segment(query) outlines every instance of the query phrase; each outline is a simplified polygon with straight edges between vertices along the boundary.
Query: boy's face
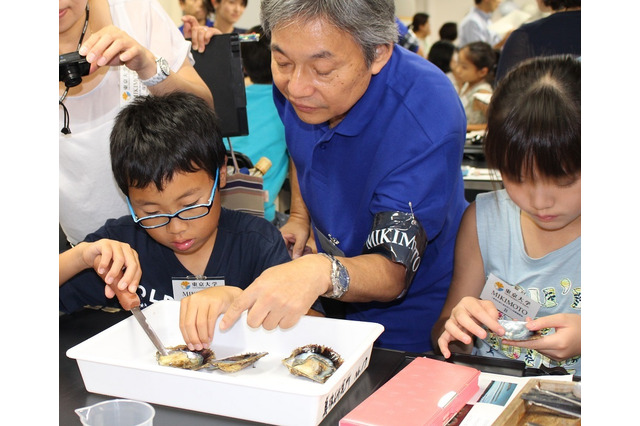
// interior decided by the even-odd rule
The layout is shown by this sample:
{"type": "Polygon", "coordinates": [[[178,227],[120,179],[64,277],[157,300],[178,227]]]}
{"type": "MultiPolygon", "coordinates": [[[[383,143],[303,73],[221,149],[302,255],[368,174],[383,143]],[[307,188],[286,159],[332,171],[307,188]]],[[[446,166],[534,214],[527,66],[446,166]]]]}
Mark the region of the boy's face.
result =
{"type": "MultiPolygon", "coordinates": [[[[191,173],[176,173],[171,181],[165,184],[163,191],[158,191],[154,183],[142,189],[129,187],[129,198],[135,214],[138,218],[159,214],[172,214],[182,209],[198,204],[207,204],[215,181],[204,170],[191,173]]],[[[165,226],[146,230],[155,241],[169,248],[179,255],[202,254],[208,258],[214,245],[221,208],[219,190],[216,189],[210,211],[207,215],[197,219],[185,220],[175,217],[165,226]]],[[[226,167],[221,167],[219,179],[220,183],[219,187],[223,187],[226,183],[226,167]]]]}

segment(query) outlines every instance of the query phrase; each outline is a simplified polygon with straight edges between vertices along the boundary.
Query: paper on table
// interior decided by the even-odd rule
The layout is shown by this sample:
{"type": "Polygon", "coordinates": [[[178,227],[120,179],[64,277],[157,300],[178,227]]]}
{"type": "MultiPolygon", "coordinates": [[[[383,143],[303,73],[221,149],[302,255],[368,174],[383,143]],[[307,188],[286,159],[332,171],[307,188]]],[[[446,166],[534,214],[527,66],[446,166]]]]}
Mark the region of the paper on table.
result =
{"type": "Polygon", "coordinates": [[[513,10],[513,11],[489,25],[489,29],[500,35],[505,35],[508,31],[513,30],[519,27],[531,17],[531,14],[520,10],[513,10]]]}
{"type": "MultiPolygon", "coordinates": [[[[497,419],[507,406],[518,394],[524,387],[529,380],[542,378],[540,377],[519,377],[481,372],[478,380],[479,390],[470,401],[473,406],[459,426],[490,426],[497,419]],[[481,402],[477,402],[489,386],[493,381],[497,382],[512,383],[516,385],[509,398],[503,405],[481,402]]],[[[544,380],[571,381],[572,375],[566,375],[564,376],[544,376],[544,380]]]]}
{"type": "Polygon", "coordinates": [[[491,93],[477,93],[473,95],[473,98],[478,100],[483,103],[488,105],[490,102],[492,95],[491,93]]]}

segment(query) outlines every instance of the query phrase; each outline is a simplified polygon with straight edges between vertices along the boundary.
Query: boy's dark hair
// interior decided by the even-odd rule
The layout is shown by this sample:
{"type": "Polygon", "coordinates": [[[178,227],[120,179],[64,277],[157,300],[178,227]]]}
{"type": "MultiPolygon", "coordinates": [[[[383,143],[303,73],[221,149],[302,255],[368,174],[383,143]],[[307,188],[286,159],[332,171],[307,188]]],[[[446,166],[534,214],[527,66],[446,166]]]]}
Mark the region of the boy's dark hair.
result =
{"type": "Polygon", "coordinates": [[[581,66],[578,60],[570,56],[562,55],[536,58],[525,61],[508,73],[499,83],[492,96],[487,115],[488,121],[484,147],[486,160],[490,168],[498,169],[502,175],[519,182],[523,176],[532,178],[535,171],[548,178],[560,178],[577,175],[581,169],[581,66]]]}
{"type": "Polygon", "coordinates": [[[430,49],[428,54],[427,59],[439,68],[445,73],[451,72],[450,62],[455,52],[456,48],[454,44],[448,41],[444,40],[439,40],[432,45],[430,49]]]}
{"type": "Polygon", "coordinates": [[[474,66],[478,68],[478,69],[487,68],[488,72],[484,79],[490,84],[493,82],[497,68],[498,60],[498,53],[492,46],[485,42],[477,41],[476,42],[472,42],[462,47],[468,49],[468,58],[474,66]]]}
{"type": "Polygon", "coordinates": [[[441,27],[439,31],[439,35],[441,40],[447,40],[452,42],[456,40],[458,36],[458,30],[456,22],[445,22],[441,27]]]}
{"type": "Polygon", "coordinates": [[[225,149],[215,113],[205,101],[195,95],[183,92],[176,92],[163,96],[139,96],[117,114],[110,137],[110,150],[112,169],[116,182],[124,194],[128,196],[128,187],[144,188],[153,183],[160,192],[177,172],[194,172],[204,169],[213,179],[217,170],[225,164],[225,149]]]}
{"type": "Polygon", "coordinates": [[[241,43],[241,53],[243,65],[245,73],[251,80],[254,84],[271,84],[273,80],[271,68],[271,61],[270,38],[265,35],[261,26],[255,26],[248,30],[247,34],[255,33],[259,35],[259,41],[255,42],[249,42],[241,43]]]}

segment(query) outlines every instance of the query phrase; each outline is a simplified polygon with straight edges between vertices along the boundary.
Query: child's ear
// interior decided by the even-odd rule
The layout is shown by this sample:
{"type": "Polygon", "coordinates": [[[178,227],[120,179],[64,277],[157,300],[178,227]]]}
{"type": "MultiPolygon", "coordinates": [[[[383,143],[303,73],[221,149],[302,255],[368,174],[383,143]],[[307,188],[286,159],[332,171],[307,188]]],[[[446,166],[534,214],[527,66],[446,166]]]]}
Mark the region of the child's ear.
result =
{"type": "Polygon", "coordinates": [[[488,67],[484,67],[479,70],[478,69],[478,74],[480,78],[485,78],[487,75],[489,71],[488,67]]]}
{"type": "Polygon", "coordinates": [[[226,162],[227,158],[225,155],[225,160],[223,165],[219,168],[219,188],[222,188],[226,186],[227,169],[226,162]]]}

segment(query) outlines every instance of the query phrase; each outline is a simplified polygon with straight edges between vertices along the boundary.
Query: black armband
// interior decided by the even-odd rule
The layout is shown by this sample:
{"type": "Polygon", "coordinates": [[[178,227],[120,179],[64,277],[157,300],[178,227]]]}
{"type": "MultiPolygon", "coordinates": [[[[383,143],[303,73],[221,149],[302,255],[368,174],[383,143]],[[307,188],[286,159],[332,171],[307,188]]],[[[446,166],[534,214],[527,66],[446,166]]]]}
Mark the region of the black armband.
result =
{"type": "Polygon", "coordinates": [[[397,263],[404,265],[406,269],[405,288],[398,298],[404,296],[409,288],[418,268],[427,245],[427,238],[425,230],[412,213],[396,211],[397,212],[380,212],[375,215],[371,231],[363,249],[363,254],[380,254],[397,263]]]}

